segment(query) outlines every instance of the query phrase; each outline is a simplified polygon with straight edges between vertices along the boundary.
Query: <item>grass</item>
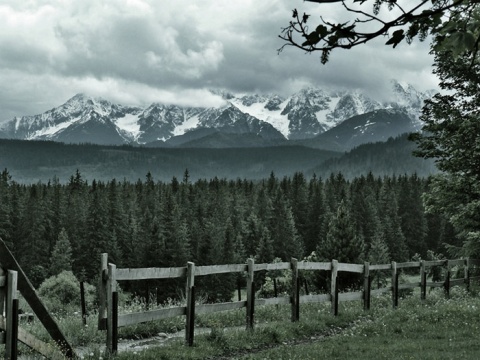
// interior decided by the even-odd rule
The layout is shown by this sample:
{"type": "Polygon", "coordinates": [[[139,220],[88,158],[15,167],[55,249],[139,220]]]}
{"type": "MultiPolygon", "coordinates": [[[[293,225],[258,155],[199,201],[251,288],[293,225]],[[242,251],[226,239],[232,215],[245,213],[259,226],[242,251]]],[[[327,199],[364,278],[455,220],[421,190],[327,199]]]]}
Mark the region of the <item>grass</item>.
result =
{"type": "MultiPolygon", "coordinates": [[[[480,298],[478,293],[468,294],[461,288],[456,287],[451,290],[451,297],[447,300],[439,288],[427,294],[427,301],[421,302],[418,293],[400,300],[398,309],[391,310],[391,299],[389,295],[372,299],[371,311],[364,312],[360,301],[340,303],[339,316],[335,317],[330,314],[330,304],[301,304],[300,322],[290,323],[290,306],[268,306],[255,308],[256,327],[254,331],[245,330],[245,309],[196,316],[196,328],[207,328],[208,332],[200,335],[196,333],[194,347],[185,346],[183,338],[170,339],[166,345],[141,351],[120,353],[113,358],[102,354],[99,344],[105,344],[105,332],[96,331],[96,316],[89,316],[87,327],[83,327],[78,314],[66,315],[57,319],[62,330],[75,348],[80,346],[89,348],[83,359],[155,359],[350,359],[450,359],[480,359],[480,298]]],[[[122,328],[119,335],[123,338],[141,338],[162,332],[171,333],[184,328],[184,316],[171,319],[122,328]]],[[[38,324],[23,325],[45,341],[48,337],[38,324]]]]}

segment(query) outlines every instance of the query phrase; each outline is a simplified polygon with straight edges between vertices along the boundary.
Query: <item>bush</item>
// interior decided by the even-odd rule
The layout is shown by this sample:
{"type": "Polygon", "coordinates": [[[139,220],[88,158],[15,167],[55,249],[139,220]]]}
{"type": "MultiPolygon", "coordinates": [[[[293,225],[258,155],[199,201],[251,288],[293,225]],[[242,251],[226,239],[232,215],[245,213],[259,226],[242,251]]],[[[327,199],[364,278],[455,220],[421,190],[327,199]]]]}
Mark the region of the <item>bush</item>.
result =
{"type": "MultiPolygon", "coordinates": [[[[51,311],[64,314],[73,308],[78,310],[80,307],[80,283],[71,271],[64,271],[59,274],[46,279],[40,286],[38,292],[47,307],[51,311]]],[[[87,306],[93,303],[95,295],[95,287],[84,282],[86,302],[87,306]]]]}

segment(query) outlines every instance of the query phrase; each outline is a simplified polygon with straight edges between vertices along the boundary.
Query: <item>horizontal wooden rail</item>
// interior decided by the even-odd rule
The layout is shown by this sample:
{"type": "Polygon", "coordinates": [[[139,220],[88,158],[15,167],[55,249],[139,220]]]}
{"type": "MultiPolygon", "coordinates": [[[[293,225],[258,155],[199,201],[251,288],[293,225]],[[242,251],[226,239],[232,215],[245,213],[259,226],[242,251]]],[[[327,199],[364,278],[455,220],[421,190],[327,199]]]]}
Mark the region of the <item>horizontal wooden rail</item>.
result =
{"type": "Polygon", "coordinates": [[[246,301],[239,301],[235,302],[222,303],[210,304],[206,304],[196,305],[195,308],[195,314],[212,313],[223,311],[238,309],[247,307],[246,306],[246,301]]]}
{"type": "Polygon", "coordinates": [[[253,271],[268,270],[286,270],[290,269],[290,265],[291,266],[289,262],[279,262],[281,263],[261,264],[254,264],[253,269],[255,270],[253,271]]]}
{"type": "Polygon", "coordinates": [[[392,267],[391,264],[378,264],[376,265],[370,265],[369,268],[371,270],[391,270],[392,267]]]}
{"type": "Polygon", "coordinates": [[[403,263],[397,263],[397,269],[404,268],[420,268],[421,263],[419,262],[405,262],[403,263]]]}
{"type": "Polygon", "coordinates": [[[273,298],[267,298],[255,299],[255,306],[259,306],[276,305],[283,305],[292,303],[290,297],[275,297],[273,298]]]}
{"type": "Polygon", "coordinates": [[[321,270],[330,271],[331,269],[331,262],[307,262],[301,261],[303,262],[298,262],[297,266],[298,270],[321,270]]]}
{"type": "Polygon", "coordinates": [[[461,278],[459,279],[451,279],[449,280],[450,284],[450,286],[463,285],[465,284],[465,279],[461,278]]]}
{"type": "Polygon", "coordinates": [[[228,264],[226,265],[201,266],[196,266],[195,269],[195,276],[202,276],[207,275],[227,273],[238,272],[243,272],[247,271],[247,265],[245,264],[228,264]]]}
{"type": "Polygon", "coordinates": [[[338,263],[338,267],[337,270],[339,271],[357,273],[363,273],[364,271],[364,265],[352,264],[342,263],[338,263]]]}
{"type": "Polygon", "coordinates": [[[435,287],[443,287],[445,283],[443,282],[427,282],[426,285],[428,287],[434,288],[435,287]]]}
{"type": "Polygon", "coordinates": [[[135,313],[127,314],[120,314],[118,317],[118,326],[120,327],[134,324],[141,323],[158,320],[165,319],[186,314],[186,307],[176,307],[172,308],[152,310],[144,312],[135,313]]]}
{"type": "Polygon", "coordinates": [[[463,259],[456,259],[454,260],[448,260],[448,265],[452,267],[455,266],[461,266],[465,265],[465,260],[463,259]]]}
{"type": "Polygon", "coordinates": [[[174,267],[170,268],[130,268],[116,269],[116,281],[125,280],[137,280],[156,279],[177,278],[182,277],[186,275],[186,267],[174,267]]]}
{"type": "Polygon", "coordinates": [[[432,261],[424,261],[424,264],[426,267],[431,266],[442,266],[447,264],[447,260],[436,260],[432,261]]]}
{"type": "Polygon", "coordinates": [[[362,300],[364,296],[363,293],[363,291],[357,291],[359,292],[340,293],[338,295],[338,299],[340,302],[347,301],[362,300]]]}
{"type": "Polygon", "coordinates": [[[331,300],[331,294],[312,294],[310,295],[303,295],[299,297],[300,301],[300,303],[315,303],[330,302],[331,300]]]}

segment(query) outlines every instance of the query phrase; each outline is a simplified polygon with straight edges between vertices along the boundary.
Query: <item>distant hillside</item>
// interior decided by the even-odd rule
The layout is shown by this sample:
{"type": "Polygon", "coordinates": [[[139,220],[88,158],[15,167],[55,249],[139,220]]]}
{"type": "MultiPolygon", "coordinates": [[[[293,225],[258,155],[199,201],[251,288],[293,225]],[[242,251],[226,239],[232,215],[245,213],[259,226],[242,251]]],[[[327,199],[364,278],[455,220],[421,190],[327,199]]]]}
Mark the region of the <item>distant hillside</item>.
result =
{"type": "Polygon", "coordinates": [[[415,157],[411,154],[416,149],[416,144],[408,140],[408,134],[404,134],[394,139],[390,137],[389,141],[361,145],[340,157],[329,159],[312,170],[318,175],[325,177],[331,174],[341,172],[346,178],[352,178],[372,172],[376,176],[410,174],[415,173],[422,178],[438,172],[436,168],[433,160],[415,157]]]}
{"type": "Polygon", "coordinates": [[[155,180],[170,181],[174,175],[179,179],[183,178],[184,170],[188,169],[192,181],[201,178],[211,178],[215,177],[233,179],[239,178],[260,179],[268,177],[272,171],[278,176],[286,176],[300,171],[305,172],[328,159],[342,155],[340,153],[297,146],[287,146],[252,148],[205,149],[201,148],[150,148],[127,146],[105,146],[86,144],[79,145],[45,141],[0,140],[0,169],[7,168],[15,181],[23,183],[30,183],[39,181],[46,182],[55,176],[62,182],[67,182],[78,168],[85,180],[97,179],[106,181],[111,179],[135,181],[143,178],[150,171],[155,180]]]}
{"type": "Polygon", "coordinates": [[[86,180],[96,179],[105,181],[113,179],[135,181],[144,178],[149,171],[157,181],[170,181],[173,176],[182,179],[185,169],[189,170],[191,181],[203,178],[209,179],[215,177],[231,179],[266,179],[272,171],[279,177],[289,176],[296,172],[302,172],[308,175],[316,174],[323,177],[340,172],[349,178],[365,175],[370,171],[376,175],[410,174],[415,173],[422,177],[437,172],[433,161],[417,158],[412,155],[415,144],[407,140],[407,134],[384,142],[362,145],[347,153],[343,153],[297,146],[285,146],[246,148],[151,148],[128,146],[106,146],[86,144],[77,145],[46,141],[0,140],[0,170],[7,168],[15,181],[23,183],[46,182],[55,176],[62,182],[66,182],[78,169],[86,180]]]}

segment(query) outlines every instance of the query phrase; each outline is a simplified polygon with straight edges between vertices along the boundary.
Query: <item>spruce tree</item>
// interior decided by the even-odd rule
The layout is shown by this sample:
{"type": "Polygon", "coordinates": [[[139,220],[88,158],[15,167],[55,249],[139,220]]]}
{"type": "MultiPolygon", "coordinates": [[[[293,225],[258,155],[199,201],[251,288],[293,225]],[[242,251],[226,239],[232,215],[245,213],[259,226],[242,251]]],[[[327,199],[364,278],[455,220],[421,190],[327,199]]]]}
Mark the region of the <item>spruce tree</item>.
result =
{"type": "Polygon", "coordinates": [[[59,274],[63,271],[72,271],[72,250],[68,236],[68,235],[63,227],[58,235],[58,239],[54,247],[51,255],[49,271],[50,276],[54,276],[59,274]]]}

